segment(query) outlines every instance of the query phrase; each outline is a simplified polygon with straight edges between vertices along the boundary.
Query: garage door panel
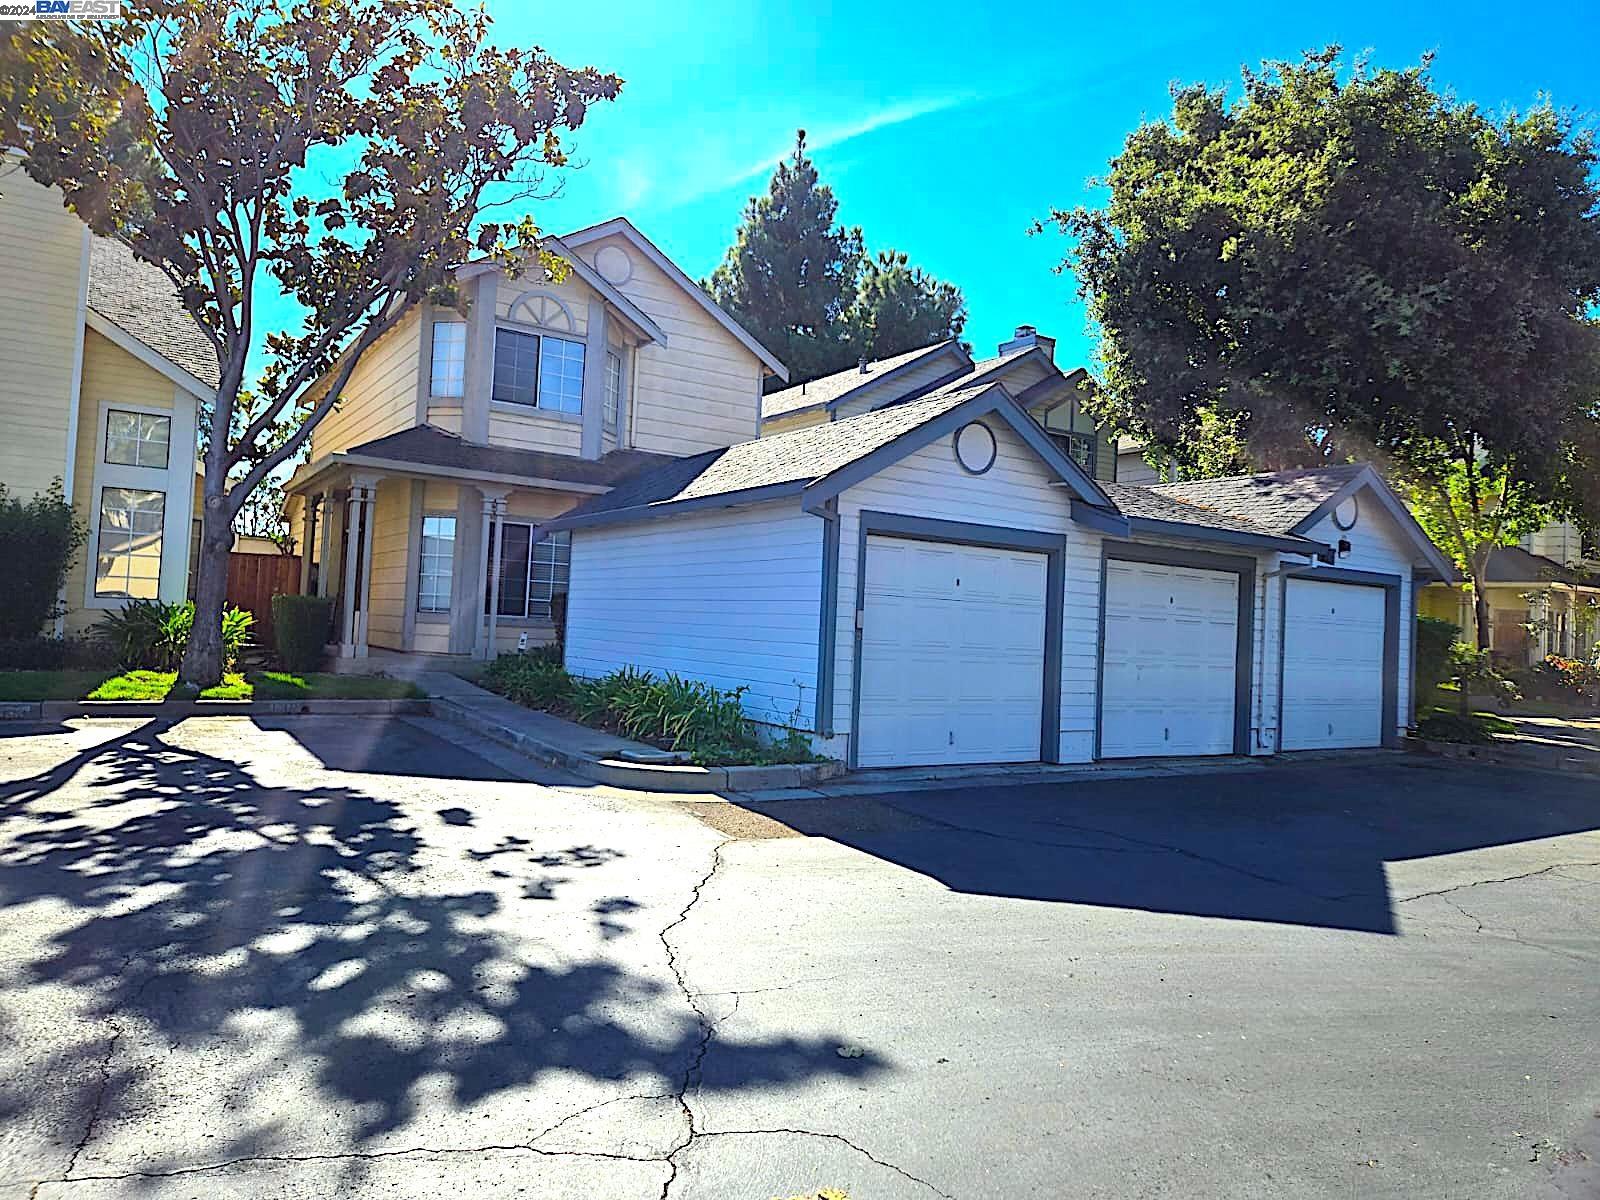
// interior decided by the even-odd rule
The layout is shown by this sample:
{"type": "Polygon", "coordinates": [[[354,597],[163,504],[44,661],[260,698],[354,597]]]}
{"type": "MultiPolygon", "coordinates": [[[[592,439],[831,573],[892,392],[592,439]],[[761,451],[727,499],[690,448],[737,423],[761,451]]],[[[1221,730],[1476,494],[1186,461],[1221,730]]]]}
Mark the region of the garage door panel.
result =
{"type": "Polygon", "coordinates": [[[1046,557],[1041,554],[871,535],[867,541],[857,761],[864,766],[1034,761],[1040,757],[1045,629],[1046,557]]]}
{"type": "Polygon", "coordinates": [[[1381,746],[1383,733],[1383,683],[1387,596],[1382,588],[1318,580],[1292,579],[1287,581],[1284,610],[1283,714],[1280,741],[1284,750],[1357,748],[1381,746]]]}
{"type": "Polygon", "coordinates": [[[1101,757],[1126,757],[1229,753],[1233,750],[1238,626],[1238,577],[1231,572],[1108,559],[1101,678],[1101,757]]]}

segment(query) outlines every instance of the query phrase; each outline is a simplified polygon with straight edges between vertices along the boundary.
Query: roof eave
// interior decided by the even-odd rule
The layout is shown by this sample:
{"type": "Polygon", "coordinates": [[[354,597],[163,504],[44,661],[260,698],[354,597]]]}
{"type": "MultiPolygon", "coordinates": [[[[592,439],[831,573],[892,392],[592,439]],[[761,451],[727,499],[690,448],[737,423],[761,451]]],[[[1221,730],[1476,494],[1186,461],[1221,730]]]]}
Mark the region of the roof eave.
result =
{"type": "MultiPolygon", "coordinates": [[[[865,377],[859,384],[825,403],[825,407],[832,410],[845,401],[859,395],[862,391],[895,378],[913,367],[923,364],[942,353],[953,350],[966,369],[971,369],[972,361],[957,339],[930,346],[926,353],[898,365],[890,370],[879,375],[865,377]]],[[[960,378],[960,373],[942,377],[943,382],[936,382],[930,386],[930,390],[960,378]]]]}
{"type": "Polygon", "coordinates": [[[187,392],[203,399],[215,399],[216,388],[195,376],[157,351],[146,343],[91,307],[84,310],[86,325],[187,392]]]}
{"type": "Polygon", "coordinates": [[[546,477],[489,471],[475,471],[446,465],[372,455],[335,451],[299,468],[285,484],[285,492],[304,492],[314,480],[333,470],[354,469],[390,474],[509,485],[567,492],[583,496],[600,495],[612,490],[612,485],[563,480],[546,477]]]}
{"type": "Polygon", "coordinates": [[[700,511],[753,504],[802,494],[808,480],[795,480],[736,491],[673,501],[666,501],[559,517],[540,525],[540,530],[550,532],[634,523],[700,511]]]}
{"type": "Polygon", "coordinates": [[[582,246],[613,234],[622,235],[679,286],[760,361],[769,372],[786,383],[790,377],[785,365],[726,312],[625,217],[618,216],[604,222],[563,235],[561,240],[572,246],[582,246]]]}
{"type": "MultiPolygon", "coordinates": [[[[541,245],[554,249],[580,279],[616,310],[638,335],[647,341],[666,345],[668,340],[666,334],[654,320],[574,253],[555,235],[545,235],[541,240],[541,245]]],[[[480,259],[457,266],[455,273],[458,279],[469,279],[501,269],[496,262],[480,259]]]]}
{"type": "Polygon", "coordinates": [[[1369,487],[1392,518],[1412,539],[1427,567],[1443,581],[1452,582],[1461,578],[1455,568],[1431,540],[1411,512],[1370,464],[1366,464],[1347,483],[1293,526],[1289,532],[1301,535],[1332,512],[1345,500],[1363,487],[1369,487]]]}

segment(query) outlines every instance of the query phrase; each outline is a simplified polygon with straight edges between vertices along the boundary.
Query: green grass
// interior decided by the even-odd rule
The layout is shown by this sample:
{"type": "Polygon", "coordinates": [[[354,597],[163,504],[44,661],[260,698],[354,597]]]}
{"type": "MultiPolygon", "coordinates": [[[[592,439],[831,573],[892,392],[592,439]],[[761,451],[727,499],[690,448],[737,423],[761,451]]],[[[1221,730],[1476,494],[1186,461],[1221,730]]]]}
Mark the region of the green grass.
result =
{"type": "MultiPolygon", "coordinates": [[[[1517,732],[1517,728],[1513,723],[1494,713],[1483,710],[1475,710],[1470,714],[1486,731],[1501,734],[1513,734],[1517,732]]],[[[1419,715],[1419,719],[1434,714],[1455,715],[1459,714],[1459,706],[1453,703],[1446,705],[1436,705],[1425,708],[1419,715]]]]}
{"type": "MultiPolygon", "coordinates": [[[[167,698],[174,685],[177,673],[139,670],[119,674],[106,671],[0,671],[0,701],[90,700],[101,701],[159,701],[167,698]]],[[[269,671],[226,675],[221,685],[200,692],[200,700],[362,699],[398,699],[418,697],[424,694],[411,682],[386,678],[313,673],[302,676],[281,672],[269,671]]]]}

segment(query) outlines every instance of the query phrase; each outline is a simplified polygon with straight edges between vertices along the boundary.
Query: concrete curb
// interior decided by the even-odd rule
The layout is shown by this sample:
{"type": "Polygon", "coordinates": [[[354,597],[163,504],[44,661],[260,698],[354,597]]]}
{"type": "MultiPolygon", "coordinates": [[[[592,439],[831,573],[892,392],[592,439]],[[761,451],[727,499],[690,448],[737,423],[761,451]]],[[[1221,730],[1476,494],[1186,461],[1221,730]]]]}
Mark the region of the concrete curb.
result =
{"type": "Polygon", "coordinates": [[[453,699],[436,697],[432,702],[433,715],[522,754],[601,784],[627,790],[688,794],[804,787],[833,777],[843,772],[843,764],[834,761],[791,765],[706,767],[676,763],[652,764],[591,757],[486,718],[481,711],[453,699]]]}
{"type": "Polygon", "coordinates": [[[1588,774],[1600,774],[1600,754],[1575,754],[1557,747],[1535,746],[1506,741],[1483,744],[1450,743],[1418,738],[1409,739],[1408,748],[1413,751],[1453,760],[1582,772],[1588,774]]]}
{"type": "Polygon", "coordinates": [[[404,699],[327,699],[252,701],[199,700],[193,701],[61,701],[0,703],[0,720],[57,722],[69,719],[119,717],[154,718],[182,718],[196,716],[281,716],[300,715],[361,716],[384,715],[429,715],[431,702],[425,698],[404,699]]]}

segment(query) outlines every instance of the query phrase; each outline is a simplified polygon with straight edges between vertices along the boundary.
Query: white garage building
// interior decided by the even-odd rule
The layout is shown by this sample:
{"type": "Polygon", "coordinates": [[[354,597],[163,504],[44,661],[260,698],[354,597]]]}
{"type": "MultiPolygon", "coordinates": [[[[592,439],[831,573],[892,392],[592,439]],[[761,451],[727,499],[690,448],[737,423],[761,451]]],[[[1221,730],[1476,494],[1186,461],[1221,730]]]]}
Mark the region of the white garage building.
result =
{"type": "Polygon", "coordinates": [[[1148,487],[1096,483],[1052,441],[1000,383],[946,387],[914,401],[684,459],[644,472],[542,528],[573,531],[566,660],[571,672],[596,676],[626,665],[742,688],[752,718],[812,734],[819,749],[859,767],[968,763],[1071,762],[1146,756],[1238,754],[1394,744],[1411,720],[1413,594],[1421,582],[1451,577],[1450,567],[1376,473],[1362,465],[1148,487]]]}

